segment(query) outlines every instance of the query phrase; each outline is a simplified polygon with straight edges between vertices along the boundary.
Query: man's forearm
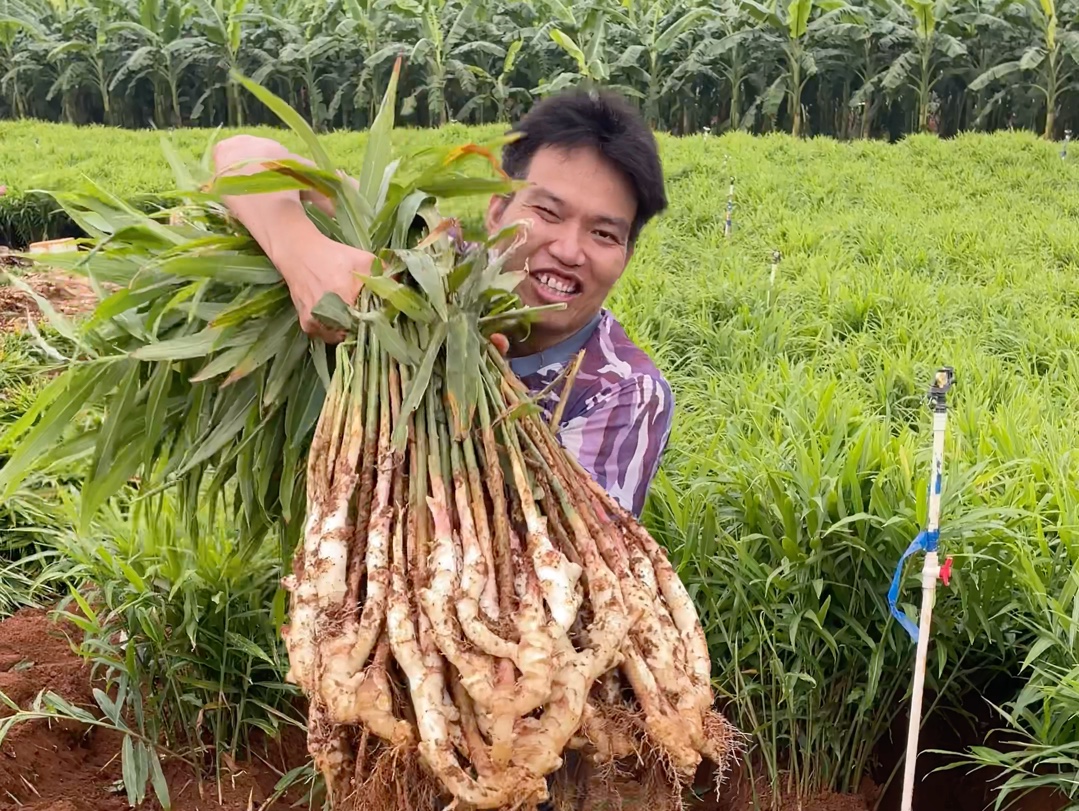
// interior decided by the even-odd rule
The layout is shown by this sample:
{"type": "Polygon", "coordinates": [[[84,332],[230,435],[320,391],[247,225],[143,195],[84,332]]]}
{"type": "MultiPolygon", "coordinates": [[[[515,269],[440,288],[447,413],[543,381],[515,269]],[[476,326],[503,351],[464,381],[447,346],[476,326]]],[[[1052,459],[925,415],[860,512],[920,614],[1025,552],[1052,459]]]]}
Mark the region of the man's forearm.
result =
{"type": "MultiPolygon", "coordinates": [[[[224,197],[224,201],[232,213],[248,230],[271,259],[280,245],[285,244],[290,236],[301,236],[307,224],[313,226],[304,210],[300,192],[292,190],[229,196],[224,197]]],[[[264,170],[266,161],[292,159],[296,157],[280,144],[272,140],[247,136],[239,136],[221,141],[214,149],[215,172],[222,175],[251,175],[264,170]]]]}
{"type": "MultiPolygon", "coordinates": [[[[298,191],[286,190],[246,195],[225,196],[224,200],[230,211],[245,227],[267,255],[280,268],[287,268],[290,263],[278,261],[288,252],[296,250],[313,238],[318,238],[322,234],[308,216],[303,206],[305,196],[329,215],[333,215],[333,203],[323,196],[313,193],[307,196],[298,191]]],[[[214,150],[215,169],[218,173],[236,175],[253,174],[263,170],[264,166],[260,161],[289,159],[312,165],[309,161],[293,154],[275,141],[247,136],[239,136],[220,142],[214,150]]]]}

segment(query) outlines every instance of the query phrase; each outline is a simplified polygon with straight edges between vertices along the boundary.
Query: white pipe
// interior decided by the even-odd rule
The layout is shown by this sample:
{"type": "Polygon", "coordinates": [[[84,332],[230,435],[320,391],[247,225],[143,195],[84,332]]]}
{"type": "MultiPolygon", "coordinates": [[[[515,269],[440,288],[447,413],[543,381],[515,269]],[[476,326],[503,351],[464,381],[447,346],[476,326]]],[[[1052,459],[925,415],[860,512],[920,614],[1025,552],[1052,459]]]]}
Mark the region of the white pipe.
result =
{"type": "Polygon", "coordinates": [[[905,761],[904,788],[902,802],[902,811],[912,811],[913,793],[920,726],[929,634],[924,632],[929,628],[935,597],[936,581],[939,575],[938,554],[930,551],[926,556],[922,572],[922,601],[919,627],[920,631],[917,649],[905,761]]]}
{"type": "Polygon", "coordinates": [[[915,775],[929,637],[937,583],[940,573],[936,542],[939,531],[940,506],[943,475],[943,454],[947,415],[944,410],[934,411],[933,430],[934,434],[933,451],[933,464],[929,490],[927,532],[932,541],[922,569],[922,598],[907,744],[901,811],[912,811],[915,775]]]}

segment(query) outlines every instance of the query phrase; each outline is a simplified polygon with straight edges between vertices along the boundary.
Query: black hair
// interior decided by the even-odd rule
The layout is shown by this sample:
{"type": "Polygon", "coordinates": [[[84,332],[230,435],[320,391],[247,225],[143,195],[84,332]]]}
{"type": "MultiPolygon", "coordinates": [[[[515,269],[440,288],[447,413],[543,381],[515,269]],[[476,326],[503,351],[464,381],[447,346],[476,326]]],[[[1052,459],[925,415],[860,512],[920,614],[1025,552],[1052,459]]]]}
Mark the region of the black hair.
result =
{"type": "Polygon", "coordinates": [[[635,193],[637,209],[630,233],[631,244],[649,220],[666,209],[667,204],[662,167],[655,137],[641,115],[623,96],[612,91],[599,89],[574,89],[550,96],[537,103],[510,131],[524,136],[502,147],[502,167],[507,174],[516,179],[524,179],[535,152],[544,147],[566,149],[593,147],[628,180],[635,193]]]}

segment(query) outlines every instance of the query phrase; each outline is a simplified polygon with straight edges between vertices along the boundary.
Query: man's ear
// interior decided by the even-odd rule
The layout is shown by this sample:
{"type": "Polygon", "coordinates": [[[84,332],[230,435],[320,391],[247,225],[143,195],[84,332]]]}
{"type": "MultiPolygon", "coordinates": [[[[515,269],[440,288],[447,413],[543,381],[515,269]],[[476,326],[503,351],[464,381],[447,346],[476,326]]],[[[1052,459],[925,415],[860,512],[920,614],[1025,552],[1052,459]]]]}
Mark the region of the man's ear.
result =
{"type": "Polygon", "coordinates": [[[485,226],[489,234],[494,234],[498,229],[498,225],[509,203],[509,197],[501,195],[493,195],[491,196],[485,217],[485,226]]]}

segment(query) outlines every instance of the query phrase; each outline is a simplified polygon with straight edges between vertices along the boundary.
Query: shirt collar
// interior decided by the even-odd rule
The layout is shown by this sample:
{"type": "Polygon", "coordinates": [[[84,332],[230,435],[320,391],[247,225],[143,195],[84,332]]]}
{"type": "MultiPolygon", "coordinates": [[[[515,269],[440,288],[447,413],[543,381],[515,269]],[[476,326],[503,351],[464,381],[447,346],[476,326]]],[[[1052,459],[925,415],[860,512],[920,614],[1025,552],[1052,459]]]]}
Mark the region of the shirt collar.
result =
{"type": "Polygon", "coordinates": [[[554,364],[562,364],[567,362],[582,349],[598,326],[605,312],[601,310],[582,328],[560,342],[540,352],[520,357],[510,358],[510,366],[512,370],[518,377],[522,377],[533,374],[541,369],[554,364]]]}

